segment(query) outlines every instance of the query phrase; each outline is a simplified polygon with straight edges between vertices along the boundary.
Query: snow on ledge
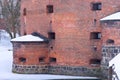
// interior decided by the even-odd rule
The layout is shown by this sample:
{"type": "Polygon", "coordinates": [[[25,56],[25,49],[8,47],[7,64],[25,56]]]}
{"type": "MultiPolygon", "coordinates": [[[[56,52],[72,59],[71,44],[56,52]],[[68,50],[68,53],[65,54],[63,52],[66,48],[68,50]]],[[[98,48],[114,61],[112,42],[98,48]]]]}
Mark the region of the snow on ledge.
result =
{"type": "Polygon", "coordinates": [[[114,20],[120,20],[120,12],[116,12],[116,13],[110,15],[99,20],[101,21],[114,20]]]}
{"type": "Polygon", "coordinates": [[[18,37],[11,40],[13,42],[43,42],[45,40],[41,38],[36,36],[30,35],[26,35],[24,36],[18,37]]]}

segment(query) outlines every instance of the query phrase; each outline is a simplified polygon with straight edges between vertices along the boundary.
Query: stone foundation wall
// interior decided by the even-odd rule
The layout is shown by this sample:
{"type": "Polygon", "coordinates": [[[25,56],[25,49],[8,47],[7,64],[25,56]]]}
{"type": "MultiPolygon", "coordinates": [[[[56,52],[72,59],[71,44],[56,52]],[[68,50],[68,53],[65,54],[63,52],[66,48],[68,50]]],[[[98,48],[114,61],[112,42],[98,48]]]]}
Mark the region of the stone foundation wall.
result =
{"type": "Polygon", "coordinates": [[[95,76],[90,74],[95,70],[90,69],[86,67],[81,67],[67,66],[60,66],[56,65],[54,66],[42,65],[38,66],[40,65],[19,65],[13,64],[12,71],[16,73],[27,74],[52,74],[67,75],[82,76],[90,76],[88,75],[93,76],[95,76]]]}
{"type": "Polygon", "coordinates": [[[108,62],[118,54],[120,53],[120,46],[114,45],[105,45],[107,46],[103,46],[102,49],[102,59],[103,57],[102,62],[102,67],[108,67],[108,62]]]}
{"type": "Polygon", "coordinates": [[[114,58],[114,57],[120,53],[120,46],[118,45],[106,45],[102,47],[102,59],[101,66],[103,70],[103,74],[106,76],[108,76],[108,73],[109,61],[114,58]]]}

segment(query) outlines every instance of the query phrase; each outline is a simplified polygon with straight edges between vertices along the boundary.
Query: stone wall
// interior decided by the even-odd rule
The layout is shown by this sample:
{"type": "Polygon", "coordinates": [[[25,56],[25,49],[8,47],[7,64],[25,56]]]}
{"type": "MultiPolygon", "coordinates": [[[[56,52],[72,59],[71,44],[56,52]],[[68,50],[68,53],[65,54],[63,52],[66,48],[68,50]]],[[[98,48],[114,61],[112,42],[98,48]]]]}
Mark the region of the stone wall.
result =
{"type": "Polygon", "coordinates": [[[116,55],[120,53],[120,46],[116,45],[106,45],[102,46],[102,56],[101,67],[103,70],[103,74],[104,76],[108,76],[109,72],[109,69],[108,71],[109,68],[108,69],[109,66],[109,61],[115,57],[116,55]]]}
{"type": "Polygon", "coordinates": [[[12,71],[16,73],[29,74],[52,74],[67,75],[72,75],[76,76],[74,75],[79,76],[95,76],[95,74],[90,74],[94,72],[94,69],[90,69],[86,67],[76,66],[78,67],[72,66],[54,65],[50,66],[52,65],[46,65],[48,64],[44,65],[21,65],[13,64],[12,71]]]}
{"type": "Polygon", "coordinates": [[[108,62],[118,54],[120,53],[120,46],[112,45],[106,45],[108,46],[103,46],[102,49],[102,59],[103,57],[102,62],[102,66],[104,67],[108,67],[108,62]]]}

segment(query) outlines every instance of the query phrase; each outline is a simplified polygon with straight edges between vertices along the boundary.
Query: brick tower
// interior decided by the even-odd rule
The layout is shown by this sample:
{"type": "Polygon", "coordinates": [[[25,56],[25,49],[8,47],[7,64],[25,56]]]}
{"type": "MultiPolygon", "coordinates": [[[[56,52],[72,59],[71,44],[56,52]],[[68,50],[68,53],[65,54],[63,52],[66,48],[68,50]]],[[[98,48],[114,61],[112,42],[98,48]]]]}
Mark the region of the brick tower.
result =
{"type": "MultiPolygon", "coordinates": [[[[102,38],[102,28],[100,23],[100,19],[106,16],[119,10],[119,3],[120,5],[119,0],[117,0],[118,2],[116,2],[112,0],[108,3],[107,0],[73,0],[25,0],[21,0],[21,33],[24,37],[33,33],[39,34],[39,38],[42,39],[44,38],[40,36],[40,35],[44,36],[49,41],[47,42],[36,42],[30,43],[30,40],[29,42],[30,46],[29,47],[23,46],[19,49],[18,47],[18,51],[14,51],[14,55],[13,60],[14,58],[13,66],[13,70],[14,72],[23,73],[47,73],[60,74],[81,75],[89,75],[91,70],[91,69],[100,67],[102,56],[101,58],[102,38]],[[20,57],[21,57],[19,51],[21,51],[23,55],[21,56],[25,59],[21,60],[20,57]],[[31,56],[31,60],[27,59],[29,55],[30,58],[31,56]],[[15,62],[17,58],[18,62],[15,62]],[[32,45],[34,44],[38,46],[36,46],[32,45]],[[33,50],[32,52],[31,54],[31,50],[33,50]],[[28,51],[25,50],[27,49],[28,51]],[[36,55],[33,54],[35,53],[36,55]]],[[[15,49],[18,45],[16,44],[28,44],[28,42],[13,41],[14,47],[15,49]]]]}

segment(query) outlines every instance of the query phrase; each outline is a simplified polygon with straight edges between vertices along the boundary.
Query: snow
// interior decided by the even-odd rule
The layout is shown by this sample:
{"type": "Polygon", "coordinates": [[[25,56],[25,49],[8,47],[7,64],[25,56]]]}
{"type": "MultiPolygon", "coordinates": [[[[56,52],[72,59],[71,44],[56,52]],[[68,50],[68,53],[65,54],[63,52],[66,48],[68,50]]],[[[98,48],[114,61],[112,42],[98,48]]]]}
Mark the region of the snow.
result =
{"type": "Polygon", "coordinates": [[[116,55],[118,56],[114,56],[116,57],[112,59],[109,63],[109,67],[113,65],[114,65],[115,70],[114,68],[114,70],[117,74],[120,80],[120,62],[119,64],[120,60],[120,54],[116,55]]]}
{"type": "Polygon", "coordinates": [[[36,36],[30,35],[26,35],[24,36],[18,37],[11,40],[11,41],[20,42],[37,42],[35,41],[40,42],[44,41],[45,40],[41,38],[36,36]]]}
{"type": "MultiPolygon", "coordinates": [[[[10,43],[10,39],[8,34],[4,31],[0,31],[3,33],[0,33],[0,80],[44,80],[48,79],[46,80],[51,79],[69,79],[67,80],[72,79],[97,79],[94,77],[88,77],[76,76],[72,76],[58,75],[41,74],[20,74],[12,73],[12,65],[13,57],[12,59],[13,55],[12,48],[12,44],[10,43]]],[[[26,39],[30,39],[28,37],[30,37],[30,38],[34,36],[29,35],[28,34],[27,38],[25,37],[26,39]]],[[[15,38],[19,40],[20,39],[22,38],[15,38]]],[[[35,39],[40,40],[40,39],[35,38],[35,39]]]]}
{"type": "Polygon", "coordinates": [[[118,12],[113,14],[112,14],[108,16],[101,19],[99,20],[101,21],[114,20],[120,20],[120,12],[118,12]]]}

